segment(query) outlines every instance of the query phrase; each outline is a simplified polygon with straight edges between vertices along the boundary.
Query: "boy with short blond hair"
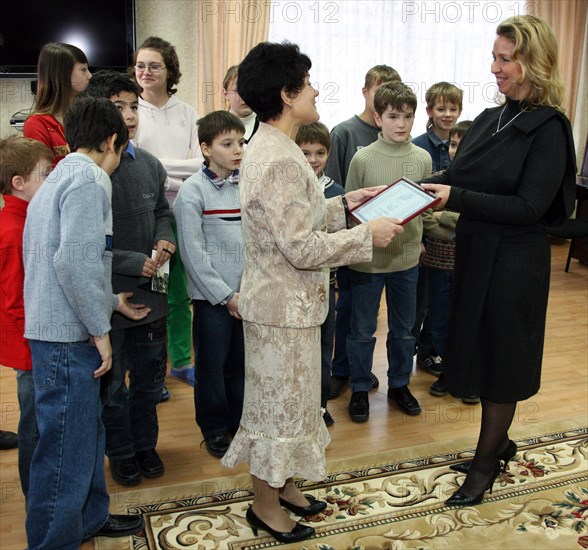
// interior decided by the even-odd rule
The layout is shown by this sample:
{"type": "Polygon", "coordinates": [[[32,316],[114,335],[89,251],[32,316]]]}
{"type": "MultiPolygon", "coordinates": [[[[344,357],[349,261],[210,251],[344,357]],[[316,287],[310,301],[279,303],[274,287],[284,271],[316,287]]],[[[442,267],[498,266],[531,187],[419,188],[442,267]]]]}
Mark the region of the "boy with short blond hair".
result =
{"type": "Polygon", "coordinates": [[[35,410],[35,396],[30,348],[24,336],[25,319],[23,289],[24,281],[23,248],[23,234],[28,204],[51,170],[54,155],[47,146],[38,141],[18,136],[11,136],[0,141],[0,187],[5,205],[0,211],[0,270],[3,282],[0,286],[0,365],[16,369],[17,393],[20,411],[18,430],[18,463],[21,486],[25,499],[28,494],[30,465],[38,437],[35,410]]]}
{"type": "Polygon", "coordinates": [[[428,88],[425,95],[427,116],[428,114],[427,132],[413,139],[413,143],[429,152],[432,158],[434,172],[446,169],[450,165],[449,148],[449,132],[455,125],[462,111],[463,105],[463,91],[453,84],[446,82],[438,82],[428,88]]]}
{"type": "MultiPolygon", "coordinates": [[[[432,158],[434,173],[447,169],[450,163],[449,146],[449,132],[454,126],[462,111],[463,91],[456,86],[447,82],[438,82],[428,88],[425,96],[428,119],[427,126],[427,132],[415,138],[413,143],[429,152],[432,158]]],[[[417,300],[415,324],[413,328],[413,334],[416,338],[417,364],[425,368],[432,374],[438,375],[443,369],[442,358],[435,350],[432,340],[427,311],[429,298],[428,289],[428,270],[427,266],[421,266],[417,291],[417,300]]]]}
{"type": "MultiPolygon", "coordinates": [[[[373,100],[377,89],[384,83],[388,82],[401,81],[399,73],[392,67],[385,65],[377,65],[368,70],[362,90],[365,103],[363,112],[337,125],[332,129],[330,153],[325,169],[325,173],[345,188],[350,164],[353,157],[358,150],[369,145],[377,140],[380,130],[375,121],[373,100]]],[[[349,326],[351,311],[351,296],[349,282],[349,270],[345,265],[338,269],[337,276],[338,298],[336,306],[336,331],[334,355],[332,363],[332,376],[330,382],[330,399],[336,398],[343,390],[349,378],[349,367],[345,343],[349,332],[349,326]]],[[[372,387],[377,388],[379,384],[378,380],[372,373],[372,387]]]]}
{"type": "Polygon", "coordinates": [[[380,130],[374,119],[374,96],[377,90],[383,83],[396,81],[401,82],[401,77],[396,70],[386,65],[378,65],[373,67],[366,73],[364,86],[361,91],[366,102],[362,114],[356,115],[334,127],[331,133],[331,150],[325,171],[332,178],[346,188],[347,175],[352,158],[358,150],[376,141],[380,130]]]}
{"type": "MultiPolygon", "coordinates": [[[[328,160],[330,148],[330,137],[328,129],[325,125],[319,122],[301,126],[297,133],[295,141],[300,147],[313,169],[326,198],[345,195],[345,191],[342,186],[335,182],[325,174],[324,170],[328,160]]],[[[321,326],[321,408],[324,409],[323,418],[328,428],[335,422],[327,409],[327,403],[330,393],[329,387],[335,331],[335,285],[338,268],[331,268],[330,275],[329,307],[327,317],[321,326]]]]}
{"type": "Polygon", "coordinates": [[[228,111],[215,111],[198,120],[198,135],[202,153],[205,159],[203,168],[184,182],[174,204],[180,251],[188,277],[188,287],[193,307],[193,338],[197,366],[194,393],[196,421],[201,430],[207,451],[213,456],[222,458],[239,426],[243,404],[244,382],[244,351],[243,328],[239,310],[239,294],[244,258],[238,179],[243,150],[245,127],[238,117],[228,111]]]}
{"type": "MultiPolygon", "coordinates": [[[[368,392],[372,386],[371,376],[377,319],[382,291],[385,286],[388,312],[388,398],[408,415],[420,415],[420,406],[408,388],[413,359],[414,339],[411,332],[414,323],[419,259],[423,227],[420,215],[404,225],[404,232],[384,249],[374,249],[372,262],[350,265],[351,292],[352,296],[351,330],[347,340],[352,392],[349,410],[352,421],[363,422],[369,418],[368,392]]],[[[403,177],[419,181],[431,174],[432,165],[430,154],[409,141],[418,99],[407,85],[399,82],[391,82],[381,86],[374,96],[375,120],[382,129],[376,142],[358,151],[350,164],[347,191],[390,183],[403,177]]]]}

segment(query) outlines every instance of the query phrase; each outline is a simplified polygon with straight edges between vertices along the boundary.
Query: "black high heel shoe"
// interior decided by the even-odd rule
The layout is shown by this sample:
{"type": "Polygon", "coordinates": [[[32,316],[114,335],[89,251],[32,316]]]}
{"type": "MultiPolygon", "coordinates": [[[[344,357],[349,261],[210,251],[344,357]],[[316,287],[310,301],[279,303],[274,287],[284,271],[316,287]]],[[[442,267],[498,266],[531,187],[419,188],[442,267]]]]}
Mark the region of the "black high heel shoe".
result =
{"type": "Polygon", "coordinates": [[[264,522],[253,512],[252,507],[248,507],[246,514],[246,518],[255,536],[257,536],[260,528],[266,531],[279,542],[286,543],[295,543],[306,539],[310,537],[315,533],[315,529],[309,526],[303,525],[297,522],[291,532],[282,532],[276,531],[270,527],[264,522]]]}
{"type": "Polygon", "coordinates": [[[319,513],[326,509],[327,503],[323,501],[318,500],[311,495],[303,495],[309,503],[307,506],[303,507],[295,505],[287,501],[281,497],[279,497],[279,503],[290,511],[299,516],[304,517],[314,515],[319,513]]]}
{"type": "Polygon", "coordinates": [[[502,470],[502,467],[499,461],[496,461],[494,471],[485,489],[481,493],[472,496],[466,495],[461,492],[461,488],[456,491],[450,498],[445,501],[446,506],[472,506],[482,502],[485,492],[488,491],[491,495],[493,486],[496,479],[500,474],[502,470]]]}
{"type": "MultiPolygon", "coordinates": [[[[507,447],[497,456],[497,460],[504,462],[502,471],[505,472],[508,462],[513,458],[514,458],[518,451],[518,448],[515,442],[510,439],[507,447]]],[[[450,470],[451,469],[458,472],[467,474],[469,470],[471,465],[471,461],[464,462],[458,463],[450,466],[450,470]]]]}

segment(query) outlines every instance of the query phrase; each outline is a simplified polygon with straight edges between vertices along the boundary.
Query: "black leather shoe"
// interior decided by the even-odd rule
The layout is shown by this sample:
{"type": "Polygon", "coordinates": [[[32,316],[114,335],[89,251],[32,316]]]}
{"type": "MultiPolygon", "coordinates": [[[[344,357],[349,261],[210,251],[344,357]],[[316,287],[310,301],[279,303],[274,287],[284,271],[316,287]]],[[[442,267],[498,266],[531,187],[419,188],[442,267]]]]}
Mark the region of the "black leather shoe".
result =
{"type": "Polygon", "coordinates": [[[144,529],[144,521],[142,515],[122,515],[110,514],[105,524],[94,534],[89,538],[98,537],[109,537],[113,538],[118,537],[129,536],[138,533],[144,529]]]}
{"type": "Polygon", "coordinates": [[[488,491],[491,495],[493,485],[496,479],[501,474],[502,467],[499,461],[496,461],[493,473],[485,489],[480,493],[476,495],[467,495],[461,492],[461,488],[456,491],[450,498],[445,501],[446,506],[470,506],[478,504],[482,502],[485,492],[488,491]]]}
{"type": "Polygon", "coordinates": [[[219,435],[215,436],[205,439],[205,445],[208,452],[213,456],[218,458],[222,458],[228,449],[230,445],[230,441],[228,435],[224,434],[219,435]]]}
{"type": "Polygon", "coordinates": [[[323,414],[323,418],[324,422],[327,427],[331,427],[335,422],[332,416],[327,409],[326,411],[325,409],[325,413],[323,414]]]}
{"type": "Polygon", "coordinates": [[[364,391],[357,392],[352,392],[351,399],[348,408],[351,420],[355,422],[364,422],[368,420],[369,416],[369,407],[368,392],[364,391]]]}
{"type": "Polygon", "coordinates": [[[164,473],[164,465],[155,449],[151,449],[149,450],[136,452],[136,458],[140,472],[145,478],[156,478],[162,476],[164,473]]]}
{"type": "Polygon", "coordinates": [[[303,507],[295,505],[287,501],[281,497],[279,497],[280,504],[286,508],[290,511],[299,516],[304,517],[311,516],[319,513],[326,509],[327,503],[323,501],[317,499],[311,495],[304,495],[309,503],[307,506],[303,507]]]}
{"type": "Polygon", "coordinates": [[[119,484],[125,486],[131,486],[139,484],[142,479],[141,473],[135,457],[119,459],[109,457],[109,464],[112,478],[119,484]]]}
{"type": "Polygon", "coordinates": [[[256,516],[251,507],[249,507],[246,513],[246,518],[255,536],[258,536],[258,529],[260,528],[266,531],[279,542],[286,543],[295,543],[306,539],[310,537],[315,533],[315,529],[309,526],[303,525],[297,522],[291,532],[279,532],[274,530],[259,518],[256,516]]]}
{"type": "MultiPolygon", "coordinates": [[[[502,471],[504,472],[506,469],[509,461],[514,458],[518,451],[518,448],[515,442],[509,439],[507,446],[497,457],[498,460],[503,462],[503,466],[502,471]]],[[[471,466],[471,461],[466,461],[449,466],[452,470],[463,473],[468,473],[471,466]]]]}
{"type": "Polygon", "coordinates": [[[18,447],[18,437],[16,433],[8,431],[0,431],[0,450],[6,450],[13,449],[18,447]]]}
{"type": "Polygon", "coordinates": [[[389,388],[387,396],[389,400],[394,401],[403,412],[409,415],[414,416],[421,414],[421,408],[418,402],[411,393],[407,385],[399,388],[389,388]]]}

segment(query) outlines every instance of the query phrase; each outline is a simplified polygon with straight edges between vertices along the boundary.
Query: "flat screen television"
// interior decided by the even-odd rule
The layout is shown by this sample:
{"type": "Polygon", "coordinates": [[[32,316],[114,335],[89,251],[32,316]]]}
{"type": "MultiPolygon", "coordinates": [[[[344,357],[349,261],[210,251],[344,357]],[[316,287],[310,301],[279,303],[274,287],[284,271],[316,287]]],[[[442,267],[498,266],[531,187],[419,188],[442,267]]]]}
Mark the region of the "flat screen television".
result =
{"type": "Polygon", "coordinates": [[[105,69],[124,70],[132,64],[132,57],[136,46],[135,17],[135,0],[13,0],[9,2],[3,2],[0,15],[0,78],[21,78],[36,79],[38,55],[43,45],[49,42],[63,42],[75,45],[84,51],[88,59],[91,70],[105,69]]]}

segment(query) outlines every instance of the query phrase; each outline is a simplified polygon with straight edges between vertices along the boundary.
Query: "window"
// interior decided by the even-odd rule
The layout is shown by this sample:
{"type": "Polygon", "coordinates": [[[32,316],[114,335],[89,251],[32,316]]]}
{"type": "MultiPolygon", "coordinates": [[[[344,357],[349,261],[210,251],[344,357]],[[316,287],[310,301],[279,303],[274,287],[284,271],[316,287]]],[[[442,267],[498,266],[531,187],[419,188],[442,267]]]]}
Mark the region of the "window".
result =
{"type": "Polygon", "coordinates": [[[521,1],[445,1],[357,0],[271,0],[269,40],[275,42],[286,40],[296,43],[312,59],[311,82],[319,89],[318,108],[322,120],[329,128],[364,110],[364,101],[361,92],[366,71],[376,64],[386,64],[396,68],[405,83],[413,88],[419,100],[412,135],[417,136],[424,132],[426,127],[425,92],[430,85],[439,81],[453,82],[464,91],[464,106],[461,119],[472,119],[484,109],[495,105],[496,85],[490,69],[492,47],[498,23],[511,16],[525,13],[529,3],[521,1]]]}

